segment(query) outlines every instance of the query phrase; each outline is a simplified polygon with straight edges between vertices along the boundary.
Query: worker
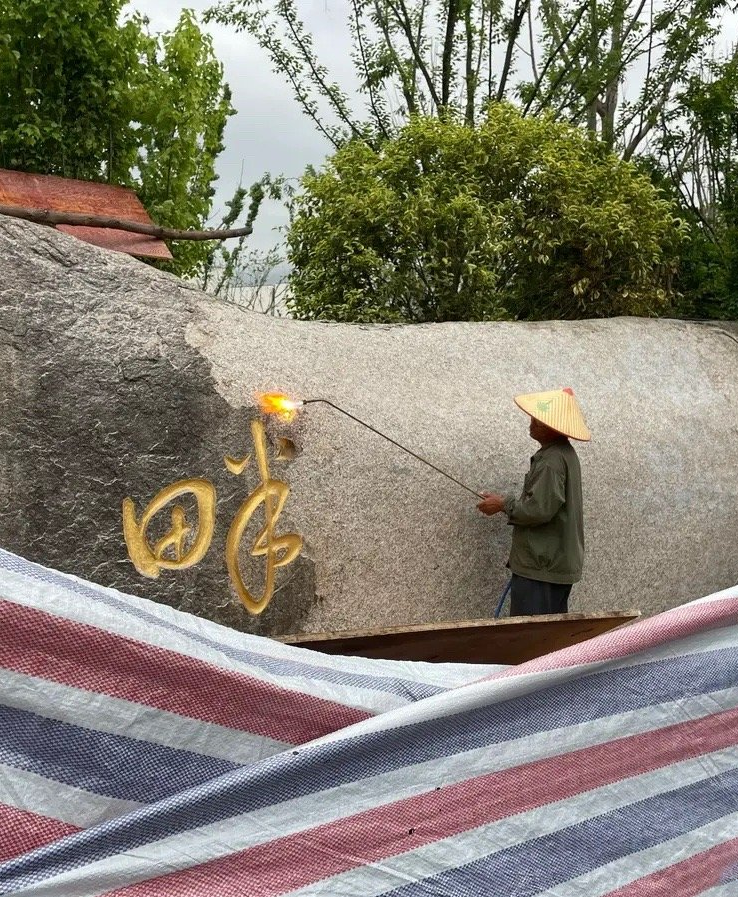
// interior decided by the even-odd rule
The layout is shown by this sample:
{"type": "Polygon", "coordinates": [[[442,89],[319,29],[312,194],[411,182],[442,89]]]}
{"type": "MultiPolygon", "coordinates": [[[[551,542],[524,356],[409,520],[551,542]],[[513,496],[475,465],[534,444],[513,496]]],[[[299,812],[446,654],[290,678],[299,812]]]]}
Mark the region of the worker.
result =
{"type": "Polygon", "coordinates": [[[542,446],[533,456],[521,496],[484,493],[477,509],[487,516],[503,512],[513,529],[511,553],[507,565],[511,572],[511,616],[567,613],[571,586],[581,579],[584,550],[582,495],[580,464],[570,439],[589,441],[591,436],[572,389],[567,389],[517,396],[514,403],[530,416],[530,436],[542,446]]]}

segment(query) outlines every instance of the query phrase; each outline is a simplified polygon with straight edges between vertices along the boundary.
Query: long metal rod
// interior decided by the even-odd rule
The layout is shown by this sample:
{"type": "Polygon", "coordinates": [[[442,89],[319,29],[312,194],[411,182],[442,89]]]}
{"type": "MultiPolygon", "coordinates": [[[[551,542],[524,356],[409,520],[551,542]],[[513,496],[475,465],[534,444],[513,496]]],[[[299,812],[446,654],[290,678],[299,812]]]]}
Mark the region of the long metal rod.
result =
{"type": "Polygon", "coordinates": [[[392,444],[417,460],[431,468],[457,485],[479,498],[483,498],[482,494],[463,483],[425,458],[414,452],[369,424],[327,399],[316,398],[303,400],[301,404],[306,405],[314,403],[322,403],[328,405],[392,444]]]}

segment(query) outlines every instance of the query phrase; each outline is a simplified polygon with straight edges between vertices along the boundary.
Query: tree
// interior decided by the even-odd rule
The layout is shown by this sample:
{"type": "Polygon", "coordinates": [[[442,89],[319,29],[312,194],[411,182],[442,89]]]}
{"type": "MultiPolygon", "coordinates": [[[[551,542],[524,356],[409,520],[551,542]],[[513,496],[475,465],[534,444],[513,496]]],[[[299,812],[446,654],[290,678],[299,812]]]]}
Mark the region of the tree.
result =
{"type": "Polygon", "coordinates": [[[105,178],[115,180],[128,172],[134,153],[129,124],[132,118],[131,93],[126,87],[129,72],[138,73],[141,36],[140,24],[133,20],[119,26],[118,20],[126,0],[66,0],[62,3],[45,0],[3,0],[0,24],[0,162],[4,167],[85,179],[105,178]]]}
{"type": "Polygon", "coordinates": [[[726,57],[706,59],[690,78],[681,94],[679,108],[663,116],[660,156],[683,208],[683,214],[691,229],[691,240],[684,253],[680,282],[681,291],[685,294],[680,310],[686,315],[704,318],[738,318],[738,48],[726,57]]]}
{"type": "MultiPolygon", "coordinates": [[[[211,216],[216,177],[215,162],[224,148],[223,137],[228,118],[234,114],[229,86],[225,84],[222,65],[215,56],[211,38],[201,30],[191,10],[184,10],[173,32],[155,36],[143,34],[141,61],[132,89],[131,104],[136,123],[137,156],[134,171],[129,173],[128,181],[137,191],[144,205],[157,223],[177,228],[199,228],[211,216]]],[[[194,276],[202,274],[212,249],[208,244],[176,243],[172,248],[175,272],[194,276]]]]}
{"type": "Polygon", "coordinates": [[[453,116],[471,125],[485,120],[487,105],[507,99],[519,103],[525,114],[550,113],[554,118],[588,126],[607,146],[629,159],[644,148],[690,71],[690,66],[717,35],[719,12],[727,7],[727,0],[503,0],[351,0],[348,4],[356,80],[367,102],[364,110],[357,109],[350,89],[337,83],[315,52],[312,35],[298,13],[296,0],[225,0],[205,15],[250,33],[291,86],[297,102],[335,148],[358,135],[373,143],[391,136],[412,115],[453,116]],[[626,101],[622,87],[627,76],[642,84],[626,101]]]}
{"type": "MultiPolygon", "coordinates": [[[[548,62],[530,82],[519,85],[525,111],[539,112],[545,110],[574,124],[582,124],[599,137],[607,148],[616,151],[625,159],[631,159],[638,153],[652,151],[652,136],[658,135],[663,115],[674,107],[680,87],[688,80],[691,68],[713,42],[719,30],[719,13],[728,6],[723,0],[590,0],[583,5],[570,6],[561,0],[540,0],[541,40],[548,62]],[[625,97],[623,85],[630,74],[630,93],[625,97]]],[[[531,55],[535,58],[535,44],[531,41],[531,55]]]]}
{"type": "Polygon", "coordinates": [[[417,117],[378,149],[357,138],[338,149],[322,172],[309,172],[303,179],[303,192],[296,198],[288,238],[293,310],[298,317],[348,321],[421,322],[460,320],[572,318],[625,314],[654,314],[666,308],[673,296],[672,280],[682,233],[675,219],[675,209],[644,175],[606,151],[584,132],[546,117],[525,119],[509,104],[494,104],[475,130],[457,122],[417,117]]]}
{"type": "MultiPolygon", "coordinates": [[[[202,31],[191,11],[184,10],[173,32],[151,36],[146,19],[136,15],[120,22],[128,0],[3,0],[0,36],[0,165],[15,169],[133,186],[156,223],[175,228],[205,228],[212,212],[216,159],[222,150],[225,125],[234,111],[221,64],[214,55],[211,38],[202,31]]],[[[210,244],[176,243],[172,248],[174,262],[164,266],[184,276],[201,276],[214,250],[210,244]]]]}
{"type": "MultiPolygon", "coordinates": [[[[542,116],[586,128],[607,150],[642,165],[644,159],[658,178],[669,195],[685,199],[679,173],[668,164],[669,130],[677,120],[685,121],[684,96],[699,75],[703,59],[713,53],[726,0],[351,0],[348,4],[355,76],[364,104],[357,102],[354,86],[338,84],[315,52],[312,34],[298,13],[298,0],[225,0],[205,15],[251,34],[292,88],[296,101],[334,148],[359,139],[377,151],[416,115],[464,122],[469,128],[484,124],[490,105],[505,101],[515,102],[524,117],[542,116]]],[[[688,289],[701,288],[698,272],[709,261],[709,271],[720,280],[734,277],[720,262],[730,265],[728,252],[720,250],[701,213],[688,208],[682,215],[683,229],[693,232],[682,282],[688,289]]]]}

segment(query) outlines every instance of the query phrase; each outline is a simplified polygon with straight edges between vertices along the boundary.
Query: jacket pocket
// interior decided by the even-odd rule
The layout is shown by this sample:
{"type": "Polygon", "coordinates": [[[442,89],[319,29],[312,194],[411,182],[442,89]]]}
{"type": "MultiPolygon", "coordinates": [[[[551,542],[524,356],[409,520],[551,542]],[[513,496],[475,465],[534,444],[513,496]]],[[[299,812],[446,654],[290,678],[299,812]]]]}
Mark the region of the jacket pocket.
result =
{"type": "Polygon", "coordinates": [[[544,532],[549,528],[545,527],[519,527],[514,539],[513,554],[517,563],[523,567],[536,570],[548,571],[556,564],[556,552],[554,542],[550,537],[550,533],[544,532]]]}

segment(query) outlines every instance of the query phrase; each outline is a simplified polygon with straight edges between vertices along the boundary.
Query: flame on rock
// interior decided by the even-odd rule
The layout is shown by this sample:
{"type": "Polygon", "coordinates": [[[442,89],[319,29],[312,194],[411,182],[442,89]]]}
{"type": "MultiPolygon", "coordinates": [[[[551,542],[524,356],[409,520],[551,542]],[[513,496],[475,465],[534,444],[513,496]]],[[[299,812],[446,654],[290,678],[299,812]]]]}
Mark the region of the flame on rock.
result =
{"type": "Polygon", "coordinates": [[[291,399],[288,395],[281,393],[263,393],[256,396],[262,413],[272,415],[276,415],[286,422],[291,422],[294,418],[298,410],[304,402],[291,399]]]}

